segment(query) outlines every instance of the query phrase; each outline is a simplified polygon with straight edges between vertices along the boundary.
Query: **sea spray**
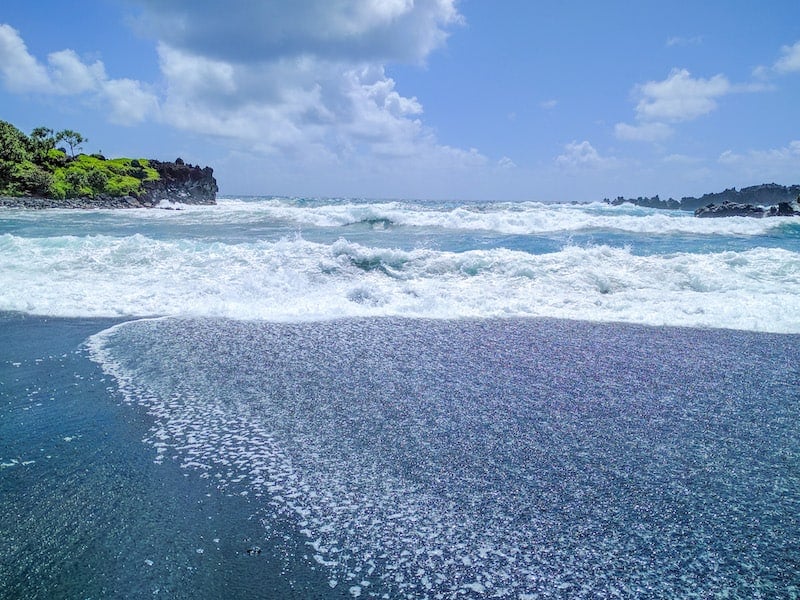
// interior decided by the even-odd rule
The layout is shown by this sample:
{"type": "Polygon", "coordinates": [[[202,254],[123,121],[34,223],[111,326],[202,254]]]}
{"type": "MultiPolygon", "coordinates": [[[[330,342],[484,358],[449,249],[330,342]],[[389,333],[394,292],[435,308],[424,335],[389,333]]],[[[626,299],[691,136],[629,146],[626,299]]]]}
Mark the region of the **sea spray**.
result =
{"type": "Polygon", "coordinates": [[[58,316],[111,316],[188,315],[277,320],[297,320],[365,316],[397,316],[445,318],[493,316],[520,317],[550,317],[663,325],[717,327],[776,332],[800,332],[798,312],[785,310],[800,293],[800,253],[780,248],[755,248],[744,251],[639,255],[626,248],[604,245],[565,245],[558,251],[538,254],[500,247],[456,252],[422,248],[408,250],[359,244],[342,237],[330,244],[307,241],[302,236],[247,243],[229,243],[213,240],[158,240],[138,233],[124,238],[106,235],[37,237],[0,234],[0,270],[3,274],[0,309],[58,316]]]}

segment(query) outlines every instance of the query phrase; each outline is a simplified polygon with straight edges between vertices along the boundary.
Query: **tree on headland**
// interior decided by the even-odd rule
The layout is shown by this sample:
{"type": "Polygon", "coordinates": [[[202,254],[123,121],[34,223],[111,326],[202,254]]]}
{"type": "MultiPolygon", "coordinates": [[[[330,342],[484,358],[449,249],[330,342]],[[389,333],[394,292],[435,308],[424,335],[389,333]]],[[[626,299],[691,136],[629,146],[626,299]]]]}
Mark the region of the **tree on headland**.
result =
{"type": "Polygon", "coordinates": [[[84,138],[80,133],[67,129],[58,132],[55,136],[55,141],[58,142],[64,141],[69,147],[70,153],[73,159],[75,158],[75,151],[81,149],[82,144],[88,142],[88,139],[84,138]]]}
{"type": "Polygon", "coordinates": [[[56,136],[52,129],[44,127],[38,127],[33,129],[29,137],[29,141],[30,151],[36,159],[40,162],[45,160],[50,150],[55,149],[57,141],[56,136]]]}
{"type": "Polygon", "coordinates": [[[21,131],[11,124],[4,121],[0,121],[0,160],[11,162],[19,162],[23,160],[27,157],[26,146],[26,136],[21,131]]]}
{"type": "Polygon", "coordinates": [[[15,182],[15,172],[18,165],[24,162],[27,158],[26,142],[27,138],[21,131],[11,124],[5,121],[0,121],[0,192],[6,193],[10,191],[14,191],[13,185],[15,182]]]}
{"type": "Polygon", "coordinates": [[[69,129],[56,132],[48,127],[37,127],[27,135],[10,123],[0,120],[0,197],[32,197],[36,199],[101,198],[140,197],[147,192],[146,187],[161,179],[161,174],[149,160],[134,158],[117,158],[107,159],[100,154],[83,154],[80,147],[89,141],[81,134],[69,129]]]}

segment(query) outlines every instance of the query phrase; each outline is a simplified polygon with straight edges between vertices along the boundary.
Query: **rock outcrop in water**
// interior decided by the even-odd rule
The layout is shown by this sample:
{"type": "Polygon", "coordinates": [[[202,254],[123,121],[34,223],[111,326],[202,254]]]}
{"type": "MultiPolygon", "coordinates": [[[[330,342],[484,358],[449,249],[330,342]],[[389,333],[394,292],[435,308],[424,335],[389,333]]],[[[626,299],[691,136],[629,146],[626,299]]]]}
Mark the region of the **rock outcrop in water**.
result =
{"type": "Polygon", "coordinates": [[[800,209],[797,204],[786,202],[781,202],[776,205],[767,207],[724,201],[718,205],[712,203],[706,206],[699,208],[694,211],[695,216],[700,217],[717,217],[740,216],[754,217],[791,216],[800,216],[800,209]]]}
{"type": "Polygon", "coordinates": [[[620,196],[613,200],[605,199],[606,203],[616,205],[627,203],[650,208],[692,210],[699,216],[790,216],[798,214],[798,208],[793,204],[800,195],[800,185],[785,186],[773,183],[768,183],[739,189],[732,188],[716,193],[708,193],[698,198],[692,197],[684,197],[679,200],[671,198],[663,200],[657,195],[650,198],[642,197],[626,199],[620,196]],[[787,207],[793,210],[787,213],[787,207]]]}

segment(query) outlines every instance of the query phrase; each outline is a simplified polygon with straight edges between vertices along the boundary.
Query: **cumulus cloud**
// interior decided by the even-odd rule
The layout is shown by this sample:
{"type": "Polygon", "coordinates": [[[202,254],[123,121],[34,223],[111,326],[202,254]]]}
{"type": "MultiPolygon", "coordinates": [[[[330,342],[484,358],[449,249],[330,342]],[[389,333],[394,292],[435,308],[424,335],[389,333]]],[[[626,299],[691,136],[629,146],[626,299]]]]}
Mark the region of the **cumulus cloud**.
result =
{"type": "Polygon", "coordinates": [[[793,140],[783,147],[768,149],[755,149],[744,152],[736,152],[728,149],[719,156],[718,163],[723,167],[727,167],[736,176],[743,180],[760,181],[795,181],[797,172],[800,168],[800,140],[793,140]]]}
{"type": "Polygon", "coordinates": [[[212,58],[239,63],[256,62],[308,55],[324,56],[332,60],[359,61],[422,61],[432,51],[443,44],[447,37],[446,26],[462,22],[453,0],[302,0],[294,2],[279,0],[231,0],[223,3],[216,0],[199,0],[187,1],[137,0],[145,10],[139,21],[141,30],[176,48],[212,58]]]}
{"type": "Polygon", "coordinates": [[[124,125],[142,122],[158,114],[159,110],[159,104],[156,96],[143,88],[141,82],[124,78],[122,79],[112,79],[103,81],[99,91],[97,97],[104,101],[109,111],[108,117],[111,122],[124,125]]]}
{"type": "MultiPolygon", "coordinates": [[[[665,79],[658,81],[649,81],[634,87],[633,94],[637,101],[635,109],[636,124],[618,123],[614,128],[618,139],[653,142],[664,140],[673,133],[672,124],[694,120],[718,109],[718,99],[733,93],[749,93],[769,91],[775,88],[766,81],[772,74],[800,71],[800,41],[791,46],[782,46],[782,56],[770,67],[760,66],[753,70],[753,76],[761,81],[732,84],[724,74],[718,74],[708,78],[695,77],[686,69],[673,68],[665,79]]],[[[676,38],[668,39],[667,46],[701,43],[702,38],[676,38]]]]}
{"type": "Polygon", "coordinates": [[[134,24],[157,45],[161,76],[156,97],[153,87],[131,79],[109,79],[101,62],[86,64],[71,49],[53,53],[44,65],[31,56],[18,34],[8,26],[0,31],[0,56],[6,87],[15,91],[81,95],[105,107],[108,118],[116,122],[133,122],[152,119],[183,130],[217,137],[236,150],[286,157],[302,157],[353,165],[388,158],[454,166],[486,164],[486,159],[473,149],[465,150],[440,144],[432,130],[423,124],[423,105],[417,97],[399,92],[395,81],[386,72],[387,64],[399,62],[418,64],[447,40],[451,28],[462,21],[454,0],[300,0],[296,2],[235,0],[223,3],[212,0],[130,0],[141,8],[134,24]]]}
{"type": "Polygon", "coordinates": [[[636,107],[637,118],[644,120],[663,120],[671,122],[687,121],[709,113],[717,108],[716,98],[731,92],[732,86],[724,75],[719,74],[709,79],[693,78],[687,69],[673,69],[668,77],[661,81],[651,81],[638,86],[639,101],[636,107]]]}
{"type": "Polygon", "coordinates": [[[722,153],[718,159],[720,163],[731,165],[750,165],[755,166],[780,164],[793,166],[795,169],[800,167],[800,140],[794,140],[784,147],[774,149],[762,150],[752,150],[744,154],[735,152],[728,150],[722,153]]]}
{"type": "Polygon", "coordinates": [[[0,69],[5,87],[10,91],[18,93],[33,93],[64,96],[82,96],[90,102],[102,102],[107,108],[110,120],[124,125],[142,121],[156,111],[158,103],[154,95],[146,90],[140,82],[127,79],[108,79],[103,63],[99,61],[89,64],[83,62],[73,50],[67,49],[50,53],[47,58],[47,65],[42,64],[30,54],[18,31],[6,24],[0,24],[0,69]]]}
{"type": "Polygon", "coordinates": [[[497,163],[497,167],[501,169],[513,169],[517,168],[516,163],[510,157],[504,156],[499,159],[497,163]]]}
{"type": "Polygon", "coordinates": [[[48,55],[48,71],[52,92],[67,95],[79,94],[97,89],[107,78],[103,64],[99,61],[89,65],[82,62],[73,50],[62,50],[48,55]]]}
{"type": "Polygon", "coordinates": [[[177,127],[251,143],[266,151],[297,152],[311,148],[337,155],[346,155],[364,147],[379,155],[395,156],[413,154],[419,144],[433,143],[418,117],[423,108],[416,98],[403,96],[396,91],[394,80],[386,75],[383,66],[372,64],[355,65],[310,57],[288,58],[256,64],[233,64],[189,54],[162,44],[159,49],[162,70],[168,83],[166,96],[162,107],[164,119],[177,127]]]}
{"type": "Polygon", "coordinates": [[[14,92],[25,92],[46,90],[51,87],[50,79],[46,70],[28,51],[27,47],[17,31],[6,24],[0,24],[0,67],[6,88],[14,92]]]}
{"type": "Polygon", "coordinates": [[[589,141],[585,140],[580,142],[575,141],[565,144],[563,153],[557,157],[555,161],[558,166],[569,168],[605,168],[613,166],[618,162],[615,158],[601,156],[589,141]]]}
{"type": "Polygon", "coordinates": [[[163,120],[176,127],[226,138],[244,148],[269,153],[313,154],[319,157],[349,159],[362,152],[379,157],[429,156],[439,148],[441,159],[473,161],[473,153],[440,146],[431,130],[422,123],[423,104],[415,97],[399,94],[395,81],[385,73],[389,61],[419,62],[447,39],[448,27],[461,21],[453,0],[307,0],[292,3],[269,1],[256,3],[239,0],[224,5],[209,1],[164,3],[153,0],[139,0],[144,10],[139,25],[159,38],[158,53],[166,90],[161,104],[163,120]]]}
{"type": "Polygon", "coordinates": [[[791,46],[783,46],[781,50],[782,54],[781,58],[774,64],[774,70],[780,73],[786,73],[800,71],[800,40],[791,46]]]}
{"type": "Polygon", "coordinates": [[[647,82],[635,86],[633,93],[637,100],[635,111],[636,124],[618,123],[615,127],[615,136],[622,140],[655,142],[665,140],[675,132],[670,124],[690,121],[713,112],[718,106],[718,99],[731,93],[764,91],[767,87],[760,83],[737,85],[732,84],[725,75],[719,74],[707,79],[693,77],[687,69],[673,69],[665,80],[647,82]]]}
{"type": "Polygon", "coordinates": [[[633,125],[622,123],[615,124],[615,134],[617,138],[625,140],[654,142],[664,140],[670,137],[673,133],[673,129],[668,124],[657,122],[646,122],[633,125]]]}
{"type": "Polygon", "coordinates": [[[753,76],[762,80],[767,80],[772,78],[777,75],[784,75],[796,72],[800,72],[800,40],[792,45],[784,45],[781,49],[781,56],[770,66],[761,65],[753,69],[753,76]]]}

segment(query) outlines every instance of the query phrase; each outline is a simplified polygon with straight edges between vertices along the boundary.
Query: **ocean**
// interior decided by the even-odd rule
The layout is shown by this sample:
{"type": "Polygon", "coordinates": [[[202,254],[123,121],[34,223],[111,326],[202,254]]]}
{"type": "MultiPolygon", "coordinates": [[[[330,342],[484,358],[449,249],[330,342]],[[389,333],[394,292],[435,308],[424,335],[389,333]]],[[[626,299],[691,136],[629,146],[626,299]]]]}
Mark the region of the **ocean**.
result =
{"type": "Polygon", "coordinates": [[[800,590],[800,221],[794,219],[694,218],[691,213],[602,204],[480,203],[250,197],[220,199],[217,206],[164,205],[165,210],[3,210],[0,214],[0,598],[10,598],[594,598],[799,598],[800,590]]]}

